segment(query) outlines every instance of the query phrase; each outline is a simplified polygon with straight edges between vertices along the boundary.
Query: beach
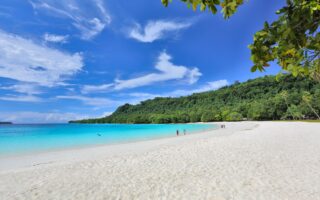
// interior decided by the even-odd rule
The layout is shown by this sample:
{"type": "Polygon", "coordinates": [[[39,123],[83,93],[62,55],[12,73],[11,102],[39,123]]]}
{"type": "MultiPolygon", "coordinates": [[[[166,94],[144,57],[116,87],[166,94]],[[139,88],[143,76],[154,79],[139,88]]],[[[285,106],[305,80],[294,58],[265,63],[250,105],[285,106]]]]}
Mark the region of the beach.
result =
{"type": "Polygon", "coordinates": [[[305,199],[312,200],[320,199],[320,123],[290,122],[229,122],[220,124],[225,124],[227,128],[189,135],[122,144],[73,149],[20,156],[0,158],[0,199],[103,199],[199,199],[230,200],[283,199],[298,200],[305,199]]]}

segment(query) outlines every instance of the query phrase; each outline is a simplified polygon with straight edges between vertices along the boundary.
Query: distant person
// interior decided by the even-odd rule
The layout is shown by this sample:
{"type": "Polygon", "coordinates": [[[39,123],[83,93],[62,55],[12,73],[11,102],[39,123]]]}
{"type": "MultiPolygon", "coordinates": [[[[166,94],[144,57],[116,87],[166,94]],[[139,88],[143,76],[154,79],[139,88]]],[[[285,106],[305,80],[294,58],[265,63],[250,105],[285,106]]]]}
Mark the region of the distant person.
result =
{"type": "Polygon", "coordinates": [[[186,130],[184,128],[183,132],[185,136],[186,134],[186,130]]]}
{"type": "Polygon", "coordinates": [[[179,130],[177,130],[176,133],[177,136],[179,136],[179,130]]]}

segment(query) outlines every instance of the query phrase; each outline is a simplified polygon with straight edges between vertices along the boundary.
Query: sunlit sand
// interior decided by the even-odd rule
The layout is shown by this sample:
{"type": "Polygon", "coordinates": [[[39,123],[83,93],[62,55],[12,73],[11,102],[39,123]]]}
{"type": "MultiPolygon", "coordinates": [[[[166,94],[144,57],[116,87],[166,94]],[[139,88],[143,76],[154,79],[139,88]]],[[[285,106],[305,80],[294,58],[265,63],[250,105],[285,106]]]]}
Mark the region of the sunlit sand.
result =
{"type": "Polygon", "coordinates": [[[125,144],[50,152],[26,156],[5,158],[0,159],[0,199],[144,199],[237,199],[246,200],[253,199],[306,200],[319,199],[320,195],[320,123],[278,122],[239,122],[237,123],[226,123],[226,129],[191,135],[125,144]]]}

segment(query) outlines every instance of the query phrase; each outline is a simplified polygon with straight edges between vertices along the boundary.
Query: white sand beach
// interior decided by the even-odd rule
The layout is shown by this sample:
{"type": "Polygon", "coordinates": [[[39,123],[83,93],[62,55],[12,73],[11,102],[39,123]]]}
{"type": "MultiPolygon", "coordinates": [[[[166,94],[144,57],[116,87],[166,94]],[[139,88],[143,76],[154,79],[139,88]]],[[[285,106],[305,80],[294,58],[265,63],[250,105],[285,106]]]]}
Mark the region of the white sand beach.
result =
{"type": "Polygon", "coordinates": [[[87,199],[202,199],[225,200],[255,200],[260,199],[277,200],[313,200],[320,199],[320,123],[286,122],[240,122],[236,123],[225,123],[227,128],[198,134],[124,144],[41,153],[25,156],[0,158],[0,200],[23,199],[87,199]]]}

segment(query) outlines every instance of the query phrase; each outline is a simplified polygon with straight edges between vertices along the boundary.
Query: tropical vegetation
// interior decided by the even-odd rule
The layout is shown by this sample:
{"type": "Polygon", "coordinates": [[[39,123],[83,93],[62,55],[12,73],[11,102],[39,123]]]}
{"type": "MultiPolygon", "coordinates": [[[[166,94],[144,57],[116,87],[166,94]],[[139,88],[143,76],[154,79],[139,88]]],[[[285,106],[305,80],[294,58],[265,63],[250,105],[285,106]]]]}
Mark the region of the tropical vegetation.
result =
{"type": "Polygon", "coordinates": [[[227,121],[254,120],[282,120],[319,119],[320,107],[320,83],[313,80],[300,77],[294,77],[289,75],[285,75],[276,80],[275,76],[267,76],[251,80],[241,83],[237,81],[233,84],[219,89],[215,91],[210,91],[177,98],[168,98],[159,97],[152,100],[147,100],[135,105],[126,104],[119,107],[112,115],[102,118],[81,120],[72,122],[83,123],[177,123],[200,122],[227,121]]]}
{"type": "MultiPolygon", "coordinates": [[[[320,34],[319,30],[320,20],[320,0],[287,0],[286,5],[277,11],[278,19],[271,23],[265,22],[263,29],[255,33],[252,44],[248,46],[251,50],[251,59],[254,64],[251,69],[253,72],[257,70],[263,71],[265,68],[270,66],[270,62],[276,61],[282,68],[282,70],[290,72],[295,76],[310,77],[320,82],[320,34]]],[[[244,2],[243,0],[180,0],[182,1],[195,10],[200,6],[200,10],[203,11],[208,8],[213,14],[217,13],[219,5],[221,7],[221,11],[226,19],[227,18],[231,17],[244,2]]],[[[169,6],[169,0],[162,0],[162,2],[165,6],[169,6]]]]}

